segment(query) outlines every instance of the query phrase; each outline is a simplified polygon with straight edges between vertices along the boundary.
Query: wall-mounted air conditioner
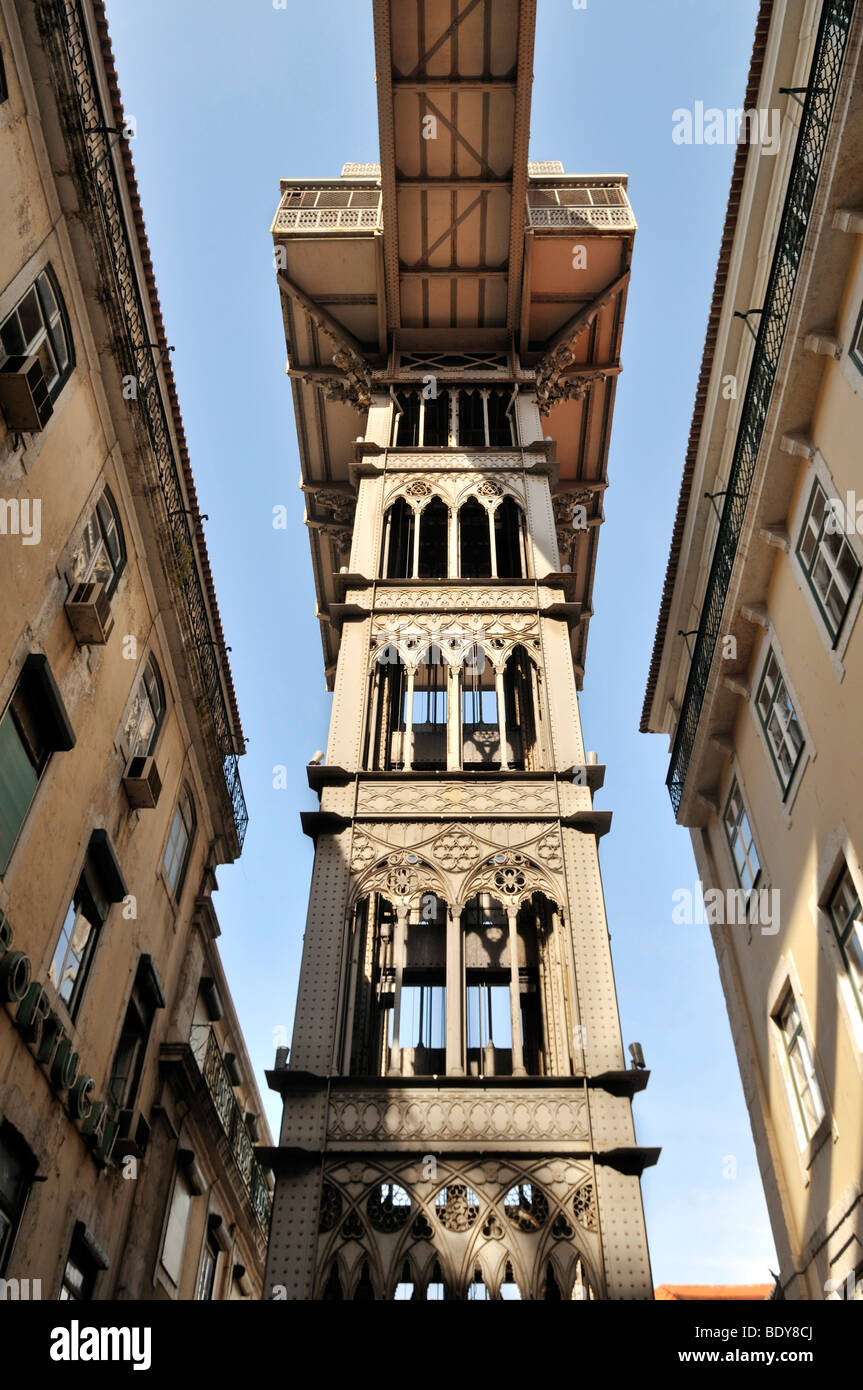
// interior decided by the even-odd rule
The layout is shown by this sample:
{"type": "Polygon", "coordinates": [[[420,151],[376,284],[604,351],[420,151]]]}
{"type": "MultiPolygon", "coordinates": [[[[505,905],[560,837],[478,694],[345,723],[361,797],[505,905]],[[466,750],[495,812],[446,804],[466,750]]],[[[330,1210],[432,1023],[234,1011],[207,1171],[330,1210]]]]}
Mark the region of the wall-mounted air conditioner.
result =
{"type": "Polygon", "coordinates": [[[52,403],[39,358],[35,356],[11,356],[0,367],[0,404],[9,429],[17,431],[37,431],[43,429],[53,413],[52,403]]]}
{"type": "Polygon", "coordinates": [[[65,604],[65,611],[78,645],[101,644],[106,643],[114,622],[112,611],[104,586],[101,582],[83,582],[74,586],[65,604]]]}
{"type": "Polygon", "coordinates": [[[135,808],[152,808],[156,806],[161,792],[161,782],[153,756],[135,756],[129,760],[122,780],[127,797],[131,806],[135,808]]]}

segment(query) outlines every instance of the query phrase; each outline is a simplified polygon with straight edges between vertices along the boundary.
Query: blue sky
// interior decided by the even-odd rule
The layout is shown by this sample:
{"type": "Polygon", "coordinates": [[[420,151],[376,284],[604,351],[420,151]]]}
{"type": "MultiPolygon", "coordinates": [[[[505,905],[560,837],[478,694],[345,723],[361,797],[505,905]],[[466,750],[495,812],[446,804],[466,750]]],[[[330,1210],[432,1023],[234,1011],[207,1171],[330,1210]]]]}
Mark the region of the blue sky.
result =
{"type": "MultiPolygon", "coordinates": [[[[672,893],[697,879],[687,832],[675,826],[665,786],[667,740],[637,732],[729,185],[734,147],[674,144],[672,112],[700,101],[723,109],[743,103],[757,0],[591,0],[580,10],[569,0],[539,0],[530,158],[562,160],[568,172],[629,172],[631,200],[639,220],[612,442],[582,709],[586,743],[609,769],[597,804],[615,813],[600,853],[625,1039],[641,1041],[653,1077],[634,1105],[639,1142],[663,1147],[659,1165],[645,1174],[643,1189],[655,1283],[768,1281],[775,1256],[708,928],[672,923],[672,893]]],[[[133,152],[199,497],[249,749],[241,765],[251,820],[243,859],[218,874],[222,955],[273,1128],[280,1112],[263,1079],[282,1029],[290,1040],[312,856],[298,813],[317,804],[306,783],[305,763],[325,743],[329,714],[299,480],[299,463],[269,233],[282,176],[337,176],[344,161],[378,159],[371,0],[291,0],[280,10],[269,0],[108,0],[107,10],[127,114],[138,121],[133,152]],[[273,507],[288,507],[288,530],[272,528],[273,507]],[[272,788],[276,765],[287,767],[287,789],[272,788]]]]}

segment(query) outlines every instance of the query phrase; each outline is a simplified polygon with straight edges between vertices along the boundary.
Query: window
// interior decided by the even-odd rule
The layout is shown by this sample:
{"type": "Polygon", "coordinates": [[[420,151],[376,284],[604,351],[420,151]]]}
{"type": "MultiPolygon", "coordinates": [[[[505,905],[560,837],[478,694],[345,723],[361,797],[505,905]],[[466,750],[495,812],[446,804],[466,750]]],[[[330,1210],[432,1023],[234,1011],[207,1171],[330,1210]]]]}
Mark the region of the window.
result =
{"type": "MultiPolygon", "coordinates": [[[[384,999],[393,1006],[388,1009],[387,1040],[390,1050],[395,1046],[397,1024],[399,1052],[403,1054],[407,1048],[410,1056],[397,1059],[403,1074],[434,1075],[445,1071],[446,1023],[446,988],[445,965],[447,904],[432,893],[423,893],[418,906],[411,908],[405,928],[403,968],[395,970],[393,993],[384,999]]],[[[389,1061],[390,1068],[397,1062],[391,1051],[389,1061]]],[[[394,958],[399,950],[396,938],[394,958]]],[[[408,1200],[405,1193],[400,1200],[408,1200]]],[[[403,1192],[394,1187],[392,1192],[403,1192]]]]}
{"type": "Polygon", "coordinates": [[[434,496],[420,513],[419,520],[418,564],[417,569],[418,578],[442,579],[448,576],[448,563],[449,510],[440,498],[434,496]]]}
{"type": "Polygon", "coordinates": [[[79,1008],[100,933],[109,912],[111,903],[122,901],[126,894],[126,886],[105,830],[93,831],[84,865],[62,925],[49,973],[50,981],[74,1018],[79,1008]]]}
{"type": "Polygon", "coordinates": [[[178,801],[166,847],[163,862],[164,870],[175,899],[180,900],[196,826],[196,813],[193,799],[188,787],[184,784],[178,801]]]}
{"type": "Polygon", "coordinates": [[[465,769],[480,765],[497,768],[500,764],[500,737],[496,674],[493,665],[486,657],[482,647],[475,645],[467,655],[462,671],[462,758],[465,769]]]}
{"type": "Polygon", "coordinates": [[[37,1166],[35,1157],[19,1133],[9,1122],[4,1120],[0,1125],[0,1275],[5,1274],[14,1242],[37,1166]]]}
{"type": "Polygon", "coordinates": [[[859,369],[863,372],[863,306],[862,306],[858,317],[849,351],[849,355],[859,369]]]}
{"type": "Polygon", "coordinates": [[[0,368],[10,359],[36,356],[40,361],[43,376],[51,401],[56,400],[75,365],[67,317],[58,286],[50,269],[42,271],[14,308],[0,324],[0,368]]]}
{"type": "Polygon", "coordinates": [[[734,780],[725,809],[724,822],[727,839],[739,884],[747,892],[753,888],[757,881],[761,871],[760,860],[738,782],[734,780]]]}
{"type": "Polygon", "coordinates": [[[405,721],[407,688],[405,667],[395,647],[390,645],[380,652],[370,679],[370,708],[365,764],[370,770],[401,770],[404,765],[405,721]]]}
{"type": "Polygon", "coordinates": [[[497,576],[501,578],[519,579],[525,576],[523,512],[520,506],[510,495],[503,499],[494,512],[494,526],[497,576]]]}
{"type": "Polygon", "coordinates": [[[460,576],[466,578],[489,578],[492,574],[490,532],[490,519],[486,508],[474,498],[470,498],[460,509],[458,515],[460,576]]]}
{"type": "Polygon", "coordinates": [[[220,1250],[214,1234],[210,1232],[205,1244],[195,1292],[195,1301],[209,1301],[213,1299],[220,1250]]]}
{"type": "Polygon", "coordinates": [[[102,581],[109,597],[113,594],[126,562],[125,542],[115,503],[110,490],[106,488],[96,505],[86,524],[81,542],[73,562],[73,574],[76,582],[102,581]]]}
{"type": "Polygon", "coordinates": [[[176,1173],[172,1192],[170,1209],[165,1234],[161,1259],[162,1265],[175,1285],[180,1283],[187,1230],[193,1194],[190,1184],[182,1171],[178,1169],[176,1173]]]}
{"type": "Polygon", "coordinates": [[[14,846],[52,752],[69,750],[74,746],[75,738],[46,657],[32,652],[26,659],[12,697],[0,721],[0,873],[5,872],[14,846]]]}
{"type": "Polygon", "coordinates": [[[390,579],[401,579],[413,577],[414,535],[416,519],[414,509],[400,496],[387,511],[384,522],[384,533],[381,572],[384,577],[390,579]]]}
{"type": "Polygon", "coordinates": [[[841,872],[828,901],[827,910],[858,1009],[863,1015],[863,920],[859,895],[846,863],[843,861],[841,872]]]}
{"type": "Polygon", "coordinates": [[[789,696],[784,678],[780,670],[774,650],[770,648],[756,696],[756,704],[760,721],[764,730],[783,793],[787,791],[799,762],[804,742],[794,706],[789,696]]]}
{"type": "Polygon", "coordinates": [[[837,640],[862,568],[847,537],[843,535],[831,509],[827,504],[827,496],[820,482],[815,480],[797,546],[797,555],[814,598],[834,645],[837,640]]]}
{"type": "Polygon", "coordinates": [[[155,658],[151,656],[139,681],[126,723],[125,737],[129,758],[149,756],[155,748],[165,711],[165,701],[164,688],[155,658]]]}
{"type": "Polygon", "coordinates": [[[448,572],[449,526],[449,509],[439,497],[432,497],[418,513],[403,497],[399,497],[387,510],[384,519],[381,573],[387,579],[433,578],[446,579],[448,572]]]}
{"type": "Polygon", "coordinates": [[[76,1012],[99,931],[107,914],[107,903],[91,894],[86,878],[82,875],[63,923],[49,974],[52,983],[72,1014],[76,1012]]]}
{"type": "Polygon", "coordinates": [[[445,447],[449,446],[450,402],[450,392],[443,390],[434,395],[426,396],[425,389],[398,390],[395,394],[396,407],[393,419],[393,447],[402,448],[431,447],[445,447]]]}
{"type": "Polygon", "coordinates": [[[509,767],[519,770],[535,770],[544,766],[544,753],[540,735],[542,710],[540,674],[524,647],[520,645],[514,648],[507,660],[504,672],[504,688],[506,751],[509,767]]]}
{"type": "Polygon", "coordinates": [[[409,1262],[405,1261],[402,1268],[401,1277],[395,1288],[393,1296],[394,1301],[413,1300],[417,1299],[416,1285],[409,1262]]]}
{"type": "Polygon", "coordinates": [[[445,1007],[446,993],[445,984],[433,985],[404,983],[401,992],[400,1046],[437,1050],[445,1048],[445,1007]]]}
{"type": "Polygon", "coordinates": [[[470,983],[473,972],[468,974],[467,997],[467,1045],[469,1054],[480,1051],[490,1045],[496,1049],[511,1050],[512,1041],[510,995],[510,987],[508,977],[503,983],[470,983]]]}
{"type": "Polygon", "coordinates": [[[426,1289],[425,1298],[426,1301],[445,1301],[446,1295],[445,1285],[439,1263],[435,1261],[429,1282],[426,1289]]]}
{"type": "Polygon", "coordinates": [[[484,406],[483,394],[479,388],[458,391],[458,442],[464,448],[483,448],[486,444],[486,418],[484,406]]]}
{"type": "Polygon", "coordinates": [[[488,444],[492,447],[510,447],[514,442],[514,428],[510,408],[511,392],[508,388],[506,391],[490,391],[487,402],[488,436],[488,444]]]}
{"type": "Polygon", "coordinates": [[[775,1019],[781,1034],[786,1064],[786,1076],[792,1107],[799,1132],[804,1143],[812,1138],[825,1114],[825,1108],[811,1050],[803,1026],[798,1005],[793,994],[789,989],[775,1019]]]}
{"type": "Polygon", "coordinates": [[[474,1272],[473,1278],[468,1286],[467,1295],[467,1301],[488,1301],[492,1298],[490,1292],[484,1281],[481,1270],[478,1266],[474,1272]]]}
{"type": "Polygon", "coordinates": [[[426,395],[426,387],[402,389],[396,392],[393,419],[392,448],[438,447],[460,447],[466,449],[493,447],[509,447],[513,444],[515,432],[510,411],[512,386],[493,388],[474,385],[458,388],[438,389],[434,395],[426,395]]]}
{"type": "Polygon", "coordinates": [[[511,1262],[507,1262],[503,1279],[501,1283],[500,1292],[500,1299],[506,1301],[519,1301],[523,1298],[518,1284],[515,1279],[511,1262]]]}
{"type": "Polygon", "coordinates": [[[156,1008],[165,1007],[165,999],[150,957],[146,954],[140,960],[113,1063],[108,1089],[109,1096],[119,1110],[132,1109],[137,1095],[148,1041],[156,1008]]]}
{"type": "Polygon", "coordinates": [[[93,1299],[95,1283],[100,1271],[108,1266],[107,1257],[97,1244],[83,1222],[77,1221],[63,1275],[59,1297],[60,1301],[89,1301],[93,1299]]]}
{"type": "Polygon", "coordinates": [[[433,646],[426,652],[422,661],[418,664],[414,678],[412,711],[405,710],[405,723],[410,712],[412,721],[411,765],[416,770],[445,770],[447,765],[448,689],[448,668],[438,647],[433,646]]]}

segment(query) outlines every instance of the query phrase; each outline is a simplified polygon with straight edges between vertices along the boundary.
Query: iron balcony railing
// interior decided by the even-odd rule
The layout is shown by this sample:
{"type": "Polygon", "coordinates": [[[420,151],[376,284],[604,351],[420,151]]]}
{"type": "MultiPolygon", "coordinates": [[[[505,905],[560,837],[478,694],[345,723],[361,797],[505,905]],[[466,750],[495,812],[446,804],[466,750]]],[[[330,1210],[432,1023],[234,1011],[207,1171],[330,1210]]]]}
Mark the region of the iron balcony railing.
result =
{"type": "Polygon", "coordinates": [[[260,1225],[266,1236],[269,1228],[271,1198],[269,1189],[255,1155],[251,1138],[242,1113],[235,1099],[232,1081],[226,1067],[213,1029],[207,1024],[194,1024],[191,1030],[190,1045],[232,1152],[237,1167],[249,1192],[260,1225]]]}
{"type": "Polygon", "coordinates": [[[559,181],[553,184],[541,185],[530,181],[527,193],[527,226],[537,228],[636,230],[637,224],[624,186],[617,183],[579,180],[559,181]]]}
{"type": "Polygon", "coordinates": [[[354,230],[372,232],[382,229],[381,196],[379,189],[367,187],[358,188],[352,184],[334,184],[328,187],[308,186],[296,186],[285,189],[272,228],[273,232],[348,231],[354,230]]]}
{"type": "Polygon", "coordinates": [[[679,810],[721,624],[722,617],[774,384],[836,96],[855,0],[825,0],[821,18],[787,191],[749,375],[741,407],[740,422],[726,488],[726,493],[687,683],[666,780],[675,813],[679,810]]]}
{"type": "Polygon", "coordinates": [[[57,9],[76,95],[80,134],[107,241],[125,327],[125,371],[137,381],[137,403],[148,434],[165,505],[171,558],[183,591],[202,691],[211,714],[240,849],[244,840],[248,815],[240,778],[237,748],[222,681],[221,655],[196,559],[195,520],[188,511],[163,393],[158,380],[159,361],[154,359],[133,248],[112,148],[120,138],[103,107],[80,0],[57,0],[57,9]]]}

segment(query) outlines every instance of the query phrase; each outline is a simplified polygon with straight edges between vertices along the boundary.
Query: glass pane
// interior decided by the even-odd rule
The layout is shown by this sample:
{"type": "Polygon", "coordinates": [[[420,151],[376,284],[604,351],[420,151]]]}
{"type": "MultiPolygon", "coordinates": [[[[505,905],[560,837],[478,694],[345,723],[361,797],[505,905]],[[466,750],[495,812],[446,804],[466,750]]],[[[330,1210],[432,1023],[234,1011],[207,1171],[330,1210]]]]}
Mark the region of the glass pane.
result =
{"type": "Polygon", "coordinates": [[[46,385],[50,388],[55,385],[59,375],[49,340],[46,335],[40,342],[36,354],[41,365],[43,375],[46,385]]]}
{"type": "Polygon", "coordinates": [[[182,1173],[178,1172],[176,1176],[169,1217],[162,1254],[162,1264],[175,1284],[179,1284],[180,1280],[187,1227],[192,1197],[191,1191],[182,1173]]]}
{"type": "Polygon", "coordinates": [[[0,328],[0,340],[5,354],[9,356],[18,356],[24,354],[26,344],[17,313],[12,312],[0,328]]]}
{"type": "Polygon", "coordinates": [[[849,974],[859,1002],[863,1003],[863,919],[858,916],[854,921],[852,930],[845,943],[845,953],[849,974]]]}
{"type": "Polygon", "coordinates": [[[66,1004],[71,1001],[93,930],[93,924],[82,909],[73,903],[67,913],[49,973],[50,980],[66,1004]]]}
{"type": "Polygon", "coordinates": [[[68,363],[68,352],[65,334],[63,328],[62,321],[59,319],[51,325],[50,332],[55,356],[60,366],[61,371],[65,369],[68,363]]]}
{"type": "MultiPolygon", "coordinates": [[[[18,1205],[22,1197],[28,1170],[25,1164],[23,1155],[18,1147],[4,1141],[0,1143],[0,1203],[7,1212],[13,1211],[18,1205]]],[[[0,1231],[0,1249],[2,1249],[2,1231],[0,1231]]]]}
{"type": "Polygon", "coordinates": [[[24,297],[18,306],[18,315],[25,345],[29,347],[32,342],[43,329],[43,322],[35,286],[24,297]]]}
{"type": "Polygon", "coordinates": [[[46,318],[50,321],[58,312],[56,301],[50,281],[50,277],[43,272],[38,278],[36,283],[46,318]]]}
{"type": "Polygon", "coordinates": [[[0,872],[5,871],[15,841],[35,793],[38,782],[38,774],[29,755],[11,712],[7,711],[5,716],[0,722],[0,872]]]}
{"type": "Polygon", "coordinates": [[[70,1258],[67,1263],[64,1273],[61,1294],[61,1300],[83,1301],[86,1297],[86,1277],[84,1271],[70,1258]]]}
{"type": "Polygon", "coordinates": [[[859,565],[851,548],[847,543],[843,545],[838,567],[839,576],[843,583],[846,596],[850,595],[859,571],[859,565]]]}

